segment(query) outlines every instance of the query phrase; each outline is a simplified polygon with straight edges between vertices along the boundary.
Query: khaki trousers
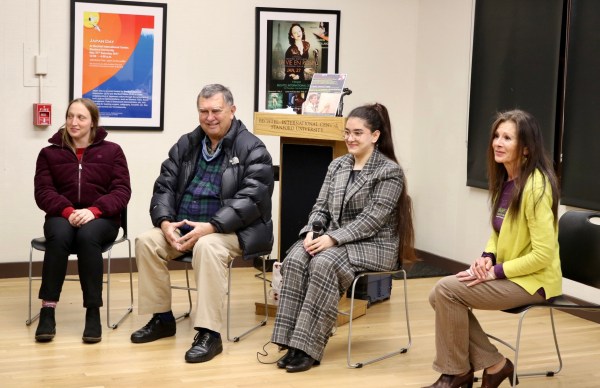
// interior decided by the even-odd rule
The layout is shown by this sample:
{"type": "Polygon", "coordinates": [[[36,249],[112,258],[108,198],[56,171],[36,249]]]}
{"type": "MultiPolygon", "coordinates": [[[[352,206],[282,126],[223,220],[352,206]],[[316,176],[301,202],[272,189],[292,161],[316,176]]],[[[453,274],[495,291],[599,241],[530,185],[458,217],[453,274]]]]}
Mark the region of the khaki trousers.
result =
{"type": "Polygon", "coordinates": [[[433,369],[444,374],[456,375],[468,372],[472,365],[475,370],[483,369],[502,361],[503,357],[490,341],[477,320],[471,309],[488,310],[503,310],[521,306],[526,304],[543,302],[544,298],[537,293],[531,295],[518,285],[506,279],[493,280],[470,287],[452,275],[440,279],[429,294],[429,301],[435,311],[436,356],[433,365],[433,369]]]}
{"type": "MultiPolygon", "coordinates": [[[[196,296],[196,311],[194,319],[194,327],[200,327],[221,333],[222,321],[222,312],[225,302],[227,287],[228,266],[234,257],[241,256],[242,253],[236,233],[225,234],[213,233],[200,238],[194,246],[192,264],[197,291],[196,296]]],[[[138,269],[138,306],[139,314],[151,314],[171,311],[171,284],[167,262],[182,255],[167,242],[161,229],[156,227],[143,233],[136,238],[136,261],[138,269]]]]}

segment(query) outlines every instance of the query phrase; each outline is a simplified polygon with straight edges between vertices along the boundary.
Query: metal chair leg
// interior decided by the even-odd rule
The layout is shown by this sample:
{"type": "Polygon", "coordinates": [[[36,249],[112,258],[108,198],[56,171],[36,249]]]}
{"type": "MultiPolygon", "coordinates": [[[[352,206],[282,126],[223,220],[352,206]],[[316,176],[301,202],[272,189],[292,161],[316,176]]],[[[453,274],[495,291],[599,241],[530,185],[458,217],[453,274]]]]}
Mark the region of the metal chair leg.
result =
{"type": "Polygon", "coordinates": [[[532,306],[522,312],[521,311],[518,325],[515,346],[493,335],[485,333],[488,337],[500,343],[510,349],[514,352],[514,365],[513,384],[516,384],[516,377],[543,376],[551,377],[559,373],[562,369],[563,364],[558,343],[557,338],[553,314],[553,308],[532,306]],[[523,322],[527,313],[534,308],[547,308],[550,312],[550,317],[553,336],[558,362],[558,367],[554,370],[539,371],[522,373],[518,373],[518,367],[520,347],[520,342],[523,322]]]}
{"type": "Polygon", "coordinates": [[[554,341],[557,354],[557,356],[559,363],[558,369],[552,372],[552,376],[559,373],[562,369],[563,364],[558,343],[557,338],[553,313],[554,309],[550,309],[550,315],[554,341]]]}
{"type": "Polygon", "coordinates": [[[355,288],[358,281],[361,277],[371,274],[369,273],[363,273],[356,276],[352,284],[351,290],[350,309],[348,328],[348,340],[347,363],[348,367],[353,368],[359,368],[396,355],[406,353],[411,346],[412,342],[409,319],[408,307],[407,284],[407,276],[405,270],[401,269],[401,270],[382,272],[377,272],[377,274],[395,273],[402,272],[403,276],[404,296],[405,312],[408,337],[408,342],[406,346],[399,349],[365,361],[353,363],[351,360],[352,334],[352,324],[353,320],[355,288]]]}
{"type": "Polygon", "coordinates": [[[228,270],[228,279],[227,302],[227,340],[231,342],[238,342],[241,338],[257,329],[258,328],[266,325],[268,319],[267,296],[267,289],[266,270],[265,257],[262,257],[262,274],[264,297],[265,314],[264,319],[254,326],[247,330],[241,334],[232,338],[230,334],[231,318],[231,307],[230,303],[231,295],[231,269],[233,265],[233,260],[230,262],[228,270]]]}
{"type": "Polygon", "coordinates": [[[535,307],[531,308],[522,312],[519,320],[515,350],[515,371],[513,379],[513,382],[517,382],[515,378],[517,375],[522,377],[529,376],[538,376],[542,375],[544,376],[551,377],[559,373],[562,368],[562,359],[560,353],[555,327],[553,313],[553,308],[549,308],[550,312],[550,317],[553,335],[556,351],[558,361],[558,365],[557,369],[553,370],[542,371],[522,373],[517,373],[518,359],[519,356],[520,340],[522,324],[524,320],[526,313],[535,307]]]}
{"type": "Polygon", "coordinates": [[[189,272],[189,268],[190,264],[186,263],[185,264],[186,286],[187,287],[175,286],[170,286],[172,287],[170,288],[183,290],[187,291],[188,301],[188,311],[180,315],[175,317],[175,321],[182,319],[188,318],[191,314],[192,308],[193,308],[191,294],[191,290],[196,291],[196,288],[192,288],[190,285],[189,272]]]}
{"type": "Polygon", "coordinates": [[[28,326],[39,317],[39,313],[32,317],[32,281],[34,280],[32,276],[32,264],[33,246],[32,244],[30,248],[29,263],[29,287],[28,314],[28,318],[26,321],[26,325],[28,326]]]}
{"type": "MultiPolygon", "coordinates": [[[[266,308],[264,319],[257,324],[241,334],[232,338],[231,329],[231,295],[232,269],[235,258],[228,264],[228,275],[227,298],[227,324],[226,328],[227,332],[227,340],[231,342],[238,342],[243,337],[261,326],[265,326],[268,319],[268,311],[266,308]]],[[[192,306],[191,291],[197,291],[197,289],[190,286],[189,273],[189,263],[185,262],[186,287],[172,285],[171,288],[176,289],[187,290],[189,307],[187,312],[176,317],[176,320],[189,317],[191,313],[193,305],[192,306]]],[[[261,278],[263,282],[263,290],[265,306],[267,306],[267,290],[266,265],[264,257],[262,259],[262,271],[261,278]]]]}
{"type": "Polygon", "coordinates": [[[126,311],[116,323],[111,324],[110,315],[111,308],[110,307],[111,295],[110,297],[111,289],[111,283],[110,279],[111,273],[111,266],[112,248],[108,250],[107,269],[107,278],[106,282],[104,282],[107,286],[107,305],[106,309],[107,321],[107,326],[112,329],[116,329],[121,322],[133,311],[133,290],[132,269],[133,271],[132,263],[131,248],[131,244],[130,240],[127,240],[128,246],[129,271],[130,283],[130,303],[126,311]]]}

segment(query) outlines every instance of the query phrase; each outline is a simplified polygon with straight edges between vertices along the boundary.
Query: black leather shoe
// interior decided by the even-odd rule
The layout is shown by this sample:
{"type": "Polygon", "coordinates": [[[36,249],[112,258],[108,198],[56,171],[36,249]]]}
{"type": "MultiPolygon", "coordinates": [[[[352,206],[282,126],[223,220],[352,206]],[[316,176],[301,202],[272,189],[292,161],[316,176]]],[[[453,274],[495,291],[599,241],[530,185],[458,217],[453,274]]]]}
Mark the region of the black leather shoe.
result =
{"type": "Polygon", "coordinates": [[[320,362],[314,359],[307,354],[301,350],[296,350],[296,355],[288,364],[285,368],[287,372],[293,373],[297,372],[301,372],[309,370],[313,366],[320,365],[320,362]]]}
{"type": "Polygon", "coordinates": [[[35,338],[37,342],[46,342],[51,341],[54,337],[56,333],[55,308],[49,307],[42,307],[40,311],[40,315],[37,330],[36,328],[35,338]]]}
{"type": "Polygon", "coordinates": [[[102,331],[99,307],[93,308],[86,308],[86,317],[85,326],[82,338],[83,342],[88,343],[96,343],[101,341],[102,331]]]}
{"type": "Polygon", "coordinates": [[[154,341],[163,338],[175,335],[176,331],[176,324],[175,320],[166,322],[161,320],[158,314],[154,314],[148,323],[140,329],[131,334],[131,342],[136,343],[145,343],[154,341]]]}
{"type": "Polygon", "coordinates": [[[199,332],[194,336],[194,341],[191,348],[186,352],[185,357],[186,362],[195,363],[205,362],[210,360],[223,351],[222,342],[221,338],[214,337],[208,332],[199,332]]]}
{"type": "Polygon", "coordinates": [[[281,369],[283,369],[295,358],[296,354],[296,349],[294,348],[290,348],[284,356],[280,358],[277,362],[277,367],[281,369]]]}

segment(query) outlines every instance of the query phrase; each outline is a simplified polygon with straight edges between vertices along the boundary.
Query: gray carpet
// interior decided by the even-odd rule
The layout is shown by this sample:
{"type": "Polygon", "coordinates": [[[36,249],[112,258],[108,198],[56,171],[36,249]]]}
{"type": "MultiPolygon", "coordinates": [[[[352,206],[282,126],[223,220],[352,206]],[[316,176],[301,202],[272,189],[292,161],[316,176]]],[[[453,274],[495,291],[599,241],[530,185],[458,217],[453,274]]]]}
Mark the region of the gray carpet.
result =
{"type": "Polygon", "coordinates": [[[446,276],[452,274],[452,273],[438,267],[428,264],[424,262],[417,262],[407,269],[407,278],[416,278],[439,277],[446,276]]]}

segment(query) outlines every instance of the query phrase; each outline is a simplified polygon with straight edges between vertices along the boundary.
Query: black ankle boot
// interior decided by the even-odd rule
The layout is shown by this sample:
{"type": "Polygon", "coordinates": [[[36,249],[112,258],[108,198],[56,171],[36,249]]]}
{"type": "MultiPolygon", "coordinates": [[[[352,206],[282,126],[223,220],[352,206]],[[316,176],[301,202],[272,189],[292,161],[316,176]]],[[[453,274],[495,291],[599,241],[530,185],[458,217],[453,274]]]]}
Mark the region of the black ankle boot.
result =
{"type": "Polygon", "coordinates": [[[55,308],[49,307],[42,307],[40,311],[39,321],[38,326],[36,330],[35,337],[36,341],[41,342],[46,342],[50,341],[54,338],[56,331],[55,312],[55,308]]]}
{"type": "Polygon", "coordinates": [[[85,327],[82,338],[83,342],[88,343],[96,343],[101,341],[102,331],[100,315],[99,307],[95,307],[91,308],[87,308],[86,313],[85,327]]]}

